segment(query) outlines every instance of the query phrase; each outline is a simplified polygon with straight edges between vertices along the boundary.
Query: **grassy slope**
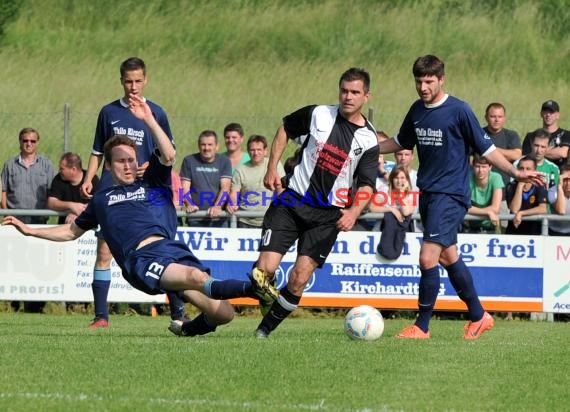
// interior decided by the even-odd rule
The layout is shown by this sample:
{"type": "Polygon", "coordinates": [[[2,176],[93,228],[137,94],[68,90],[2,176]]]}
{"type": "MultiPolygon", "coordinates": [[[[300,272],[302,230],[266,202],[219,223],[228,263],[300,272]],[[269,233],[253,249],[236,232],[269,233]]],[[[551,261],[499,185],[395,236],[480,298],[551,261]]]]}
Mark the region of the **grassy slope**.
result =
{"type": "Polygon", "coordinates": [[[16,132],[25,125],[35,125],[44,135],[41,148],[55,161],[63,149],[60,111],[65,101],[72,107],[71,149],[88,156],[97,113],[101,105],[120,96],[118,65],[129,55],[143,56],[150,70],[146,95],[165,107],[170,116],[180,154],[195,152],[195,136],[206,127],[219,130],[229,121],[243,122],[247,133],[260,133],[272,137],[282,115],[305,104],[336,101],[336,83],[341,71],[353,65],[367,67],[373,78],[371,106],[377,128],[394,133],[415,95],[410,74],[411,63],[419,54],[436,53],[446,61],[448,71],[447,90],[470,102],[480,117],[488,101],[502,100],[509,110],[509,126],[522,133],[541,125],[538,113],[541,101],[556,97],[563,111],[570,106],[570,40],[556,22],[566,19],[569,7],[523,1],[504,2],[413,1],[392,2],[356,1],[241,1],[219,2],[173,0],[146,2],[99,0],[30,0],[22,2],[17,19],[6,26],[0,49],[0,114],[0,141],[3,146],[0,162],[17,151],[16,132]]]}

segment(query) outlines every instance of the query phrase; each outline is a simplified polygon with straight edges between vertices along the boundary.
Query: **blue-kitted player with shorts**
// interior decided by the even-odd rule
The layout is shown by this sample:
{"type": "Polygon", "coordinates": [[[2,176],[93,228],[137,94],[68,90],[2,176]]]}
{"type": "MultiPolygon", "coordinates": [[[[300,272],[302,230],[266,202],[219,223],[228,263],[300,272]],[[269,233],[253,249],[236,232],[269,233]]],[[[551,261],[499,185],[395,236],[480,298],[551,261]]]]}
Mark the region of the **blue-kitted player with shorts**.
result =
{"type": "Polygon", "coordinates": [[[477,153],[487,158],[489,162],[515,179],[542,184],[542,174],[538,172],[524,172],[517,169],[497,151],[491,139],[486,135],[468,104],[444,92],[443,87],[445,78],[444,63],[434,55],[418,57],[413,66],[413,73],[417,92],[420,99],[413,103],[397,135],[381,143],[381,153],[390,153],[403,149],[413,149],[416,145],[419,161],[417,185],[421,192],[419,199],[419,211],[424,229],[422,245],[420,251],[419,315],[414,325],[405,328],[395,337],[413,339],[426,339],[430,337],[429,324],[440,287],[438,263],[446,269],[451,283],[461,300],[467,304],[470,321],[464,329],[464,339],[478,339],[483,332],[492,328],[494,323],[493,318],[483,309],[473,283],[471,273],[459,255],[457,249],[457,232],[470,205],[469,166],[469,155],[471,148],[477,153]]]}
{"type": "Polygon", "coordinates": [[[275,299],[277,292],[273,289],[252,284],[249,280],[215,280],[184,243],[175,240],[177,224],[176,211],[170,198],[171,190],[170,186],[172,165],[175,159],[175,149],[169,138],[159,125],[147,103],[140,96],[132,94],[128,100],[130,110],[138,119],[143,120],[151,132],[156,148],[142,179],[137,179],[138,163],[136,145],[127,135],[117,135],[106,142],[104,148],[105,167],[109,170],[112,180],[111,185],[102,188],[94,194],[86,209],[72,223],[46,228],[31,228],[12,216],[7,216],[2,224],[15,226],[24,235],[55,241],[67,241],[76,239],[89,230],[99,226],[124,277],[135,288],[149,294],[160,294],[170,291],[182,291],[186,299],[203,311],[197,318],[180,324],[176,334],[184,336],[193,336],[214,331],[218,325],[231,321],[234,314],[233,308],[225,299],[237,297],[256,297],[262,300],[275,299]]]}
{"type": "MultiPolygon", "coordinates": [[[[130,57],[120,64],[120,80],[124,93],[123,97],[103,106],[98,116],[92,151],[89,158],[85,181],[81,188],[83,194],[88,200],[93,194],[93,188],[91,181],[102,162],[104,145],[109,139],[116,135],[125,135],[135,142],[138,162],[137,177],[142,177],[148,165],[156,146],[151,136],[151,132],[144,122],[134,116],[129,109],[128,102],[129,95],[139,95],[142,99],[147,80],[146,66],[143,60],[137,57],[130,57]]],[[[93,274],[92,290],[94,299],[95,318],[88,327],[92,328],[107,327],[109,319],[107,304],[107,299],[111,281],[111,253],[108,246],[100,232],[96,232],[97,238],[97,251],[93,274]]],[[[170,329],[185,318],[183,300],[175,293],[168,293],[171,317],[170,329]]],[[[168,137],[173,140],[168,118],[164,110],[158,104],[146,99],[154,118],[168,137]]],[[[102,181],[101,187],[106,187],[111,181],[110,174],[104,169],[101,177],[102,181]]]]}

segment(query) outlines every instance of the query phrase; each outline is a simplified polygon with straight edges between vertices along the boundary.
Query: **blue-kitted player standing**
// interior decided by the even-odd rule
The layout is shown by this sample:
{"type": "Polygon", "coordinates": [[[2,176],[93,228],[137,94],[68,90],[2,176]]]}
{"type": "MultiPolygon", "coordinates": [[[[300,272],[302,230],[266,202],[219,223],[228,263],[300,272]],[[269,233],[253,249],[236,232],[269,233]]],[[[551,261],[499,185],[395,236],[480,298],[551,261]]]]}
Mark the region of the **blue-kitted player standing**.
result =
{"type": "Polygon", "coordinates": [[[515,179],[542,184],[542,174],[538,172],[524,172],[517,169],[497,151],[491,139],[486,135],[468,104],[445,93],[443,86],[445,78],[444,63],[434,55],[427,55],[418,58],[412,66],[416,89],[420,98],[410,108],[397,135],[393,138],[381,143],[381,153],[390,153],[403,149],[413,149],[416,145],[419,161],[417,185],[421,192],[419,199],[419,210],[424,228],[422,245],[420,251],[419,315],[414,325],[405,328],[395,337],[413,339],[426,339],[430,337],[429,324],[440,287],[438,263],[446,269],[451,283],[461,300],[467,304],[470,321],[464,329],[464,339],[478,339],[483,332],[492,328],[494,323],[492,316],[483,309],[473,283],[472,275],[457,251],[457,232],[470,205],[469,176],[469,157],[470,149],[487,158],[489,162],[515,179]]]}

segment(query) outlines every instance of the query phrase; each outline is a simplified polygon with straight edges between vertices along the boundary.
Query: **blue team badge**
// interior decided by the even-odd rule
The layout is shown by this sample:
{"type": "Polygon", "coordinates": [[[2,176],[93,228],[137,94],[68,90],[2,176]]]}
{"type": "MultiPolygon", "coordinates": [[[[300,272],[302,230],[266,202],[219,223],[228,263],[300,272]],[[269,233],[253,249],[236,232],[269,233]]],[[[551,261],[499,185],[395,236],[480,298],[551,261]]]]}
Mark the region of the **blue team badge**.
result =
{"type": "Polygon", "coordinates": [[[484,133],[484,139],[490,140],[490,136],[486,133],[484,133]]]}

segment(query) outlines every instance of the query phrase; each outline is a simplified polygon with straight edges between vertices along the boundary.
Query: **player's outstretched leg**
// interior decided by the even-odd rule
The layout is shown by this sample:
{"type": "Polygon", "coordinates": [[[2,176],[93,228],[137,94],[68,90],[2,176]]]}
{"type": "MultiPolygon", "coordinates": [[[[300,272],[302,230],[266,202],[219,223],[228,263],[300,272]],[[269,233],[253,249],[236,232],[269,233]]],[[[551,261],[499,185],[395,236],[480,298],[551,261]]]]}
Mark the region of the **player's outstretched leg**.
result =
{"type": "Polygon", "coordinates": [[[88,327],[94,329],[102,327],[108,327],[109,314],[107,302],[110,286],[112,274],[110,268],[112,256],[109,248],[99,231],[96,234],[97,239],[96,258],[93,274],[92,290],[94,299],[94,304],[95,318],[88,327]]]}

